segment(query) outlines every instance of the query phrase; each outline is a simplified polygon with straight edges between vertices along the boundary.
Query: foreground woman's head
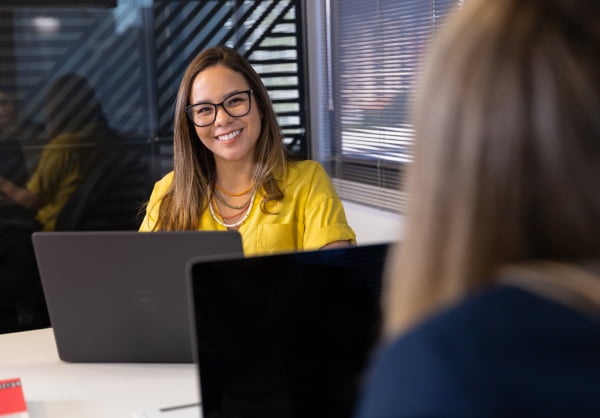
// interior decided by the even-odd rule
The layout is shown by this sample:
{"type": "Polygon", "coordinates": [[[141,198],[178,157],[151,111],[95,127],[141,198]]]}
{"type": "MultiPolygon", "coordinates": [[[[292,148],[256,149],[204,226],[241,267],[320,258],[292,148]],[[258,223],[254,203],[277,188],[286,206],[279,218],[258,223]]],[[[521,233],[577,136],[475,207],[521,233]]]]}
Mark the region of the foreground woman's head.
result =
{"type": "Polygon", "coordinates": [[[410,185],[411,204],[406,235],[397,265],[392,267],[390,298],[388,302],[388,332],[402,330],[426,313],[490,282],[494,270],[502,264],[532,259],[574,261],[599,257],[600,246],[600,116],[600,2],[593,0],[468,0],[440,33],[428,59],[415,114],[417,135],[410,185]]]}

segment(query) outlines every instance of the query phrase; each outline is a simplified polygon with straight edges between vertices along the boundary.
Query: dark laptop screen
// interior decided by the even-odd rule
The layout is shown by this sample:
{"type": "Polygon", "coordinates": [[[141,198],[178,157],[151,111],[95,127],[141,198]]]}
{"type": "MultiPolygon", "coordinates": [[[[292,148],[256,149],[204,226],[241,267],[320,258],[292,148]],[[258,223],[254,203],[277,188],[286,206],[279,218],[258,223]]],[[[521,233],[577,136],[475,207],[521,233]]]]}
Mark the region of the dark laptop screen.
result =
{"type": "Polygon", "coordinates": [[[201,395],[204,417],[350,417],[364,368],[379,333],[380,323],[380,292],[382,272],[388,243],[322,251],[293,253],[219,261],[193,263],[191,267],[193,307],[195,314],[196,351],[200,372],[201,395]]]}

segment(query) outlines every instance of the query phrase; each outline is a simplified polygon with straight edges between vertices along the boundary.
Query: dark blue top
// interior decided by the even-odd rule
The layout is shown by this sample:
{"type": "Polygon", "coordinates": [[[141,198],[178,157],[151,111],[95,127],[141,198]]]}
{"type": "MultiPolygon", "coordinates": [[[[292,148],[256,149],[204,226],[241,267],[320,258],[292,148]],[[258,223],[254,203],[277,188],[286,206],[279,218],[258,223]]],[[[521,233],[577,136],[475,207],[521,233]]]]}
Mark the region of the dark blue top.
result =
{"type": "Polygon", "coordinates": [[[501,286],[474,295],[458,305],[429,319],[381,350],[368,376],[357,414],[359,418],[395,417],[600,417],[600,316],[580,312],[513,287],[501,286]]]}

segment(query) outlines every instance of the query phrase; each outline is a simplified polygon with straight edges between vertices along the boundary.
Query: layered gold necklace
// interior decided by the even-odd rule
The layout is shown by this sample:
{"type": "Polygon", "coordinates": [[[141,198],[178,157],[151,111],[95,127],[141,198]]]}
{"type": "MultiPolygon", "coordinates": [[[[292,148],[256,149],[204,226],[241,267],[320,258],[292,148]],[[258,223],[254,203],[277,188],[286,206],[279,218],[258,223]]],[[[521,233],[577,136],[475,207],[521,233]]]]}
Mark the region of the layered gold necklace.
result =
{"type": "Polygon", "coordinates": [[[215,222],[227,228],[234,228],[239,226],[245,222],[251,212],[256,194],[256,188],[254,184],[244,191],[236,194],[229,192],[215,184],[214,187],[209,190],[209,210],[215,222]],[[249,198],[241,204],[235,205],[228,202],[226,200],[220,193],[221,192],[232,197],[238,197],[249,193],[251,190],[252,192],[249,198]],[[228,216],[222,215],[218,210],[218,206],[215,198],[228,208],[240,211],[228,216]],[[231,223],[227,223],[227,219],[233,219],[241,217],[237,222],[231,223]]]}

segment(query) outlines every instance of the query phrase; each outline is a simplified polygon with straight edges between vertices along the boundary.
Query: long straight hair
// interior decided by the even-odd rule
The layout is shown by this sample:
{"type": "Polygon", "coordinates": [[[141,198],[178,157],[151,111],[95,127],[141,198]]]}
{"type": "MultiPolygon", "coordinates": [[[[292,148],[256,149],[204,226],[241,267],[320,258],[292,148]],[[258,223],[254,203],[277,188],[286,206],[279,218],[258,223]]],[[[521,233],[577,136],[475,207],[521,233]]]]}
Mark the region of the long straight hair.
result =
{"type": "Polygon", "coordinates": [[[208,205],[208,191],[215,181],[216,171],[214,156],[199,139],[192,123],[186,115],[185,107],[190,104],[190,94],[193,82],[197,74],[212,66],[221,65],[243,75],[253,92],[253,105],[257,105],[262,117],[261,131],[254,152],[254,170],[252,177],[258,188],[263,190],[265,197],[261,204],[262,209],[266,212],[266,205],[269,201],[283,199],[283,193],[277,183],[277,178],[284,175],[287,161],[287,152],[283,143],[281,131],[267,91],[259,76],[245,58],[233,49],[223,46],[218,46],[205,50],[193,59],[184,73],[177,95],[174,122],[174,177],[171,185],[160,203],[159,217],[154,230],[193,230],[197,229],[201,215],[208,205]]]}
{"type": "Polygon", "coordinates": [[[435,42],[425,68],[415,112],[416,136],[414,161],[410,170],[409,187],[410,202],[405,238],[392,255],[387,273],[386,330],[389,337],[403,331],[437,310],[454,303],[473,291],[491,285],[494,273],[502,264],[534,259],[576,262],[585,259],[597,259],[600,253],[600,55],[600,3],[596,0],[469,0],[449,21],[435,42]]]}

